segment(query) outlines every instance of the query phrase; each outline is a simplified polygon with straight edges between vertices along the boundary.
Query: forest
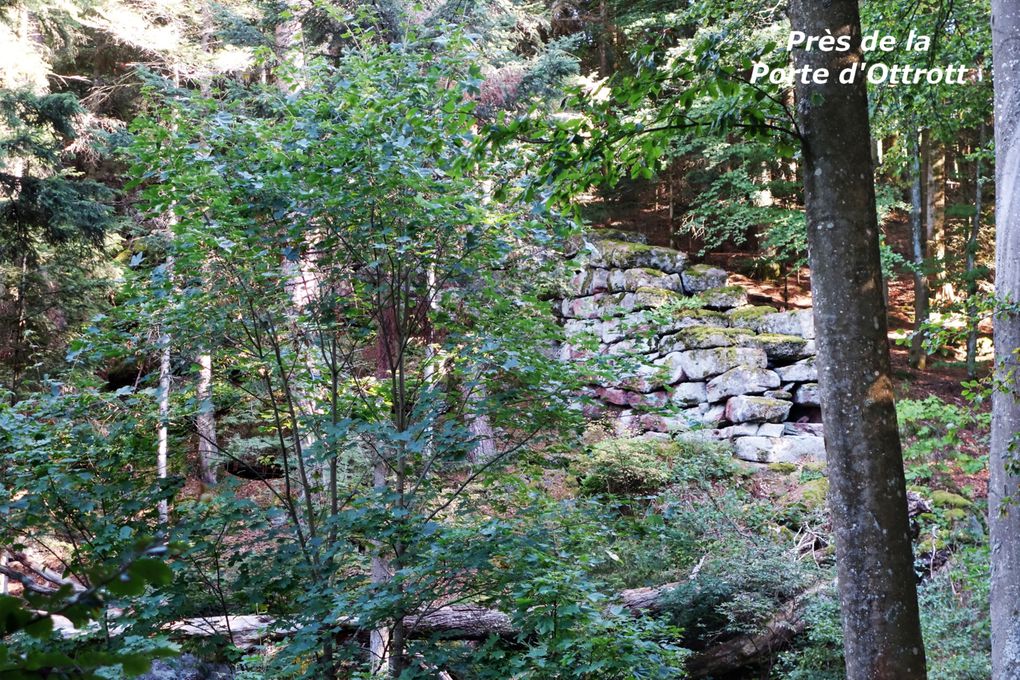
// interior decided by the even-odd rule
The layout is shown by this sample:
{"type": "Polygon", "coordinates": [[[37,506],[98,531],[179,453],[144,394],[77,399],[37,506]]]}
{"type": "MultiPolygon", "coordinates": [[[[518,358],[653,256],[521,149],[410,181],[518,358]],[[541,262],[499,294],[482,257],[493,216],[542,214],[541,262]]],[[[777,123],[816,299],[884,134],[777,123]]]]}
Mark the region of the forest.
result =
{"type": "Polygon", "coordinates": [[[5,0],[0,3],[0,680],[102,679],[185,680],[666,680],[1020,680],[1020,170],[1020,0],[5,0]]]}

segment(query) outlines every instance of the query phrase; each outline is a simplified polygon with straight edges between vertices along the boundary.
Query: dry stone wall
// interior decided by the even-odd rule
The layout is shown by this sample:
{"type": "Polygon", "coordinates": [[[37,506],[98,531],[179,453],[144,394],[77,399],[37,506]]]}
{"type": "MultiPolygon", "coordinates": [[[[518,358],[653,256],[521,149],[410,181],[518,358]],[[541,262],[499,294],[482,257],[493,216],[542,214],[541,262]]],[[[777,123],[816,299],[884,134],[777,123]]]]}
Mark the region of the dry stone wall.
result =
{"type": "Polygon", "coordinates": [[[750,304],[745,287],[729,284],[726,270],[690,262],[683,252],[644,244],[637,235],[616,232],[590,239],[570,263],[575,268],[558,304],[567,340],[559,350],[562,360],[579,360],[599,357],[619,360],[618,369],[593,380],[591,415],[611,420],[618,434],[652,437],[701,436],[732,440],[737,457],[753,462],[781,462],[824,458],[824,443],[820,425],[813,321],[810,309],[786,311],[750,304]]]}

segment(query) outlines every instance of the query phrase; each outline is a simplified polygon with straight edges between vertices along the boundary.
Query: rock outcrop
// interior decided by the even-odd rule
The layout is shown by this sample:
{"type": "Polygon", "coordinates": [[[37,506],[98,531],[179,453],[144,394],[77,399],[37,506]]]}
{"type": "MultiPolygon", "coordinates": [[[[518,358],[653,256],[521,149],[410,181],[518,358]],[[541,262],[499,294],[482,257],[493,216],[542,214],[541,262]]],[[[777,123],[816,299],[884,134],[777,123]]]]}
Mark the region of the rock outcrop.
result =
{"type": "Polygon", "coordinates": [[[556,307],[561,316],[567,340],[560,349],[560,359],[609,361],[610,369],[593,372],[590,415],[610,419],[619,435],[662,437],[679,433],[733,440],[735,454],[744,460],[765,463],[824,458],[825,451],[820,423],[813,321],[810,309],[780,311],[773,307],[750,304],[746,288],[729,284],[727,271],[707,265],[689,263],[686,253],[645,244],[639,236],[614,231],[608,239],[595,234],[569,263],[575,268],[556,307]]]}

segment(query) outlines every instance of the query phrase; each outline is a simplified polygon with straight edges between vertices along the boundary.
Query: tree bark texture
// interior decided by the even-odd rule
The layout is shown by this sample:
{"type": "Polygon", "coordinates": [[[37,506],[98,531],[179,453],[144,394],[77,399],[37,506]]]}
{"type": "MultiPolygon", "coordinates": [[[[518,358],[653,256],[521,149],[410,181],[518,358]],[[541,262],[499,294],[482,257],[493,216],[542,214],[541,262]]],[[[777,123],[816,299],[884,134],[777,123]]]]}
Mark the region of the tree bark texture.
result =
{"type": "Polygon", "coordinates": [[[928,318],[930,293],[928,279],[925,273],[928,242],[925,221],[924,184],[922,176],[922,150],[918,140],[922,133],[915,131],[912,135],[910,144],[912,160],[911,215],[912,249],[914,270],[914,324],[909,357],[911,367],[923,370],[926,365],[926,353],[923,346],[924,336],[922,328],[928,318]]]}
{"type": "Polygon", "coordinates": [[[992,433],[990,457],[989,510],[991,550],[991,606],[993,679],[998,680],[1020,679],[1020,504],[1020,477],[1017,473],[1020,430],[1020,380],[1017,373],[1020,342],[1020,315],[1015,310],[1020,297],[1020,121],[1020,3],[1015,0],[992,0],[992,17],[995,105],[996,188],[995,194],[996,246],[996,298],[1002,306],[994,321],[995,376],[992,411],[992,433]]]}
{"type": "MultiPolygon", "coordinates": [[[[902,457],[894,401],[882,283],[866,89],[863,79],[843,85],[833,76],[827,84],[797,83],[798,117],[803,152],[806,213],[823,420],[825,428],[833,528],[835,534],[847,680],[923,680],[927,674],[918,611],[902,457]]],[[[793,0],[790,11],[792,27],[810,36],[851,35],[853,47],[849,52],[794,51],[797,67],[828,68],[833,75],[863,57],[860,48],[860,20],[857,0],[793,0]]]]}
{"type": "Polygon", "coordinates": [[[198,354],[197,361],[199,368],[199,373],[196,388],[196,393],[199,404],[196,419],[196,430],[198,438],[198,459],[202,481],[208,485],[215,485],[217,481],[214,462],[217,454],[218,448],[214,407],[212,399],[212,356],[208,353],[198,354]]]}
{"type": "MultiPolygon", "coordinates": [[[[978,292],[976,273],[980,232],[982,224],[983,194],[982,164],[980,156],[975,160],[974,179],[974,192],[975,212],[966,246],[967,312],[968,330],[966,360],[968,377],[972,379],[977,376],[977,355],[978,325],[979,321],[976,296],[978,292]]],[[[978,149],[983,151],[986,141],[986,124],[982,122],[979,129],[978,149]]]]}
{"type": "Polygon", "coordinates": [[[931,281],[929,285],[937,302],[944,303],[952,301],[954,294],[953,285],[947,281],[947,260],[945,217],[946,195],[946,155],[944,146],[932,140],[930,132],[926,130],[924,148],[925,197],[926,207],[924,212],[929,250],[931,281]]]}

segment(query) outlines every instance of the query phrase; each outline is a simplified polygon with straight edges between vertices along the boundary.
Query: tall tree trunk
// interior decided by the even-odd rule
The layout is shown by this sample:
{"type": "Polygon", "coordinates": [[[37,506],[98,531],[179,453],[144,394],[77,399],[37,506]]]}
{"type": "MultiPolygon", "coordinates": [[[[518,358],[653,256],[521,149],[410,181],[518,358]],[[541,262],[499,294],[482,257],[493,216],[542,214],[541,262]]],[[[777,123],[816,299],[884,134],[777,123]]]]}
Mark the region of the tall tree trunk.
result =
{"type": "Polygon", "coordinates": [[[215,469],[213,462],[218,452],[218,447],[214,406],[212,399],[212,356],[208,353],[203,353],[197,356],[199,372],[196,390],[196,394],[199,405],[196,420],[196,428],[198,439],[198,459],[202,481],[208,485],[215,485],[217,481],[215,469]]]}
{"type": "MultiPolygon", "coordinates": [[[[975,213],[966,247],[966,278],[968,290],[967,313],[968,330],[966,360],[968,378],[976,378],[977,368],[978,314],[976,297],[978,290],[976,275],[976,259],[980,233],[983,207],[983,191],[982,164],[980,155],[975,159],[974,176],[974,189],[975,213]]],[[[986,142],[986,124],[982,122],[979,129],[978,152],[982,152],[986,142]]]]}
{"type": "Polygon", "coordinates": [[[911,367],[924,370],[926,363],[926,353],[923,346],[924,336],[922,329],[928,318],[930,293],[925,268],[927,252],[927,241],[924,220],[924,209],[922,171],[922,151],[918,140],[921,133],[915,130],[911,136],[910,152],[912,157],[911,222],[913,261],[915,267],[914,276],[914,324],[909,357],[911,367]]]}
{"type": "Polygon", "coordinates": [[[994,320],[995,377],[996,390],[993,395],[989,494],[989,515],[991,550],[991,609],[993,678],[1000,680],[1020,679],[1020,504],[1020,478],[1016,468],[1017,446],[1020,435],[1020,382],[1017,353],[1020,349],[1020,317],[1015,306],[1020,299],[1020,68],[1020,4],[1014,0],[992,0],[992,16],[995,106],[996,190],[996,299],[1014,307],[998,311],[994,320]]]}
{"type": "Polygon", "coordinates": [[[934,291],[936,300],[940,303],[952,302],[953,288],[947,279],[945,216],[946,155],[944,146],[931,141],[929,131],[924,132],[927,139],[924,145],[925,161],[925,199],[926,205],[925,214],[931,271],[931,287],[934,291]]]}
{"type": "MultiPolygon", "coordinates": [[[[391,648],[391,631],[389,627],[381,626],[370,631],[369,649],[370,657],[370,670],[373,675],[384,676],[389,675],[391,648]]],[[[380,542],[375,542],[373,546],[374,553],[371,560],[370,573],[371,583],[381,585],[389,581],[391,572],[389,562],[384,552],[385,546],[380,542]]],[[[373,484],[377,493],[386,493],[389,489],[387,481],[388,469],[385,461],[380,458],[375,464],[373,470],[373,484]]]]}
{"type": "MultiPolygon", "coordinates": [[[[168,439],[169,417],[169,399],[171,370],[170,337],[166,331],[161,329],[160,334],[160,344],[161,348],[158,390],[157,394],[158,408],[157,455],[157,478],[166,480],[168,472],[168,439]]],[[[158,510],[160,522],[164,524],[168,523],[168,506],[167,499],[159,500],[158,510]]],[[[168,262],[168,271],[171,266],[168,262]]]]}
{"type": "MultiPolygon", "coordinates": [[[[918,611],[903,467],[890,370],[886,310],[882,299],[879,239],[872,168],[866,84],[860,77],[854,84],[842,85],[833,76],[825,85],[797,83],[798,117],[803,148],[805,197],[821,395],[830,482],[830,503],[835,534],[847,680],[923,680],[927,675],[918,611]]],[[[848,52],[795,51],[796,65],[838,73],[849,64],[862,61],[858,0],[792,0],[790,14],[793,29],[812,35],[852,35],[853,49],[848,52]]]]}
{"type": "Polygon", "coordinates": [[[599,28],[598,49],[600,66],[599,71],[599,75],[603,78],[607,78],[612,75],[610,58],[610,54],[612,47],[612,28],[610,23],[609,10],[609,6],[607,0],[600,0],[599,5],[599,28]]]}

